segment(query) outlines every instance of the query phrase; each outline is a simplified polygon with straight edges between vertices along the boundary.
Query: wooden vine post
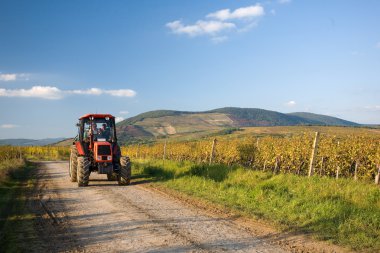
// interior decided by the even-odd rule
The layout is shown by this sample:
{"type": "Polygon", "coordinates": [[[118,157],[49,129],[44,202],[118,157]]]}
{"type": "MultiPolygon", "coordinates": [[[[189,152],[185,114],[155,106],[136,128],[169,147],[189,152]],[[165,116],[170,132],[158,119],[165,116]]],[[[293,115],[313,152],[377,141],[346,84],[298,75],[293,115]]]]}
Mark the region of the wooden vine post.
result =
{"type": "Polygon", "coordinates": [[[378,164],[377,167],[377,175],[375,177],[375,184],[378,185],[380,184],[380,164],[378,164]]]}
{"type": "Polygon", "coordinates": [[[167,140],[165,140],[163,154],[163,164],[164,164],[166,156],[166,152],[167,140]]]}
{"type": "Polygon", "coordinates": [[[340,178],[339,177],[339,174],[340,168],[341,167],[337,166],[336,175],[336,179],[340,178]]]}
{"type": "Polygon", "coordinates": [[[354,173],[354,179],[355,181],[359,178],[357,176],[359,163],[357,159],[355,162],[354,173]]]}
{"type": "Polygon", "coordinates": [[[213,141],[212,146],[210,157],[209,164],[210,165],[212,164],[215,153],[215,148],[217,140],[216,137],[213,141]]]}
{"type": "Polygon", "coordinates": [[[310,159],[310,163],[308,177],[311,177],[313,175],[314,171],[314,165],[315,159],[317,152],[318,142],[319,132],[315,132],[315,136],[313,144],[312,151],[310,159]]]}

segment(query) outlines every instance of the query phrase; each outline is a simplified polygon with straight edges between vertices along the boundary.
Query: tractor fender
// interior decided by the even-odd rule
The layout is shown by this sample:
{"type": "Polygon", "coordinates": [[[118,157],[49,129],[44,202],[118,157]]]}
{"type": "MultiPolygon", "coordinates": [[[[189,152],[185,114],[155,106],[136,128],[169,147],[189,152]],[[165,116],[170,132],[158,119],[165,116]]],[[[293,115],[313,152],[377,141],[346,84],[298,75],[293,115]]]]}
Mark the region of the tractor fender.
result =
{"type": "Polygon", "coordinates": [[[85,152],[82,144],[78,141],[75,143],[76,149],[77,147],[78,153],[79,155],[84,156],[85,154],[85,152]]]}

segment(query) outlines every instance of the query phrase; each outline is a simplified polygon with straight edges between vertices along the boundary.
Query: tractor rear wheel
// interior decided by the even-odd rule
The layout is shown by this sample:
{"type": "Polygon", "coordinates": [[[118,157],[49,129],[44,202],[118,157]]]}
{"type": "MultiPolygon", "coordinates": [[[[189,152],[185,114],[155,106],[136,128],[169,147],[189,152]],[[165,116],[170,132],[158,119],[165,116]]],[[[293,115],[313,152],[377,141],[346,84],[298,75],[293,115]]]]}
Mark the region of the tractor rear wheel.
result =
{"type": "Polygon", "coordinates": [[[75,145],[73,145],[72,144],[70,153],[69,170],[69,174],[71,182],[76,182],[77,180],[77,163],[78,151],[75,145]]]}
{"type": "Polygon", "coordinates": [[[87,186],[89,182],[90,170],[90,162],[88,158],[86,157],[78,157],[77,160],[77,178],[78,186],[80,187],[87,186]]]}
{"type": "Polygon", "coordinates": [[[131,165],[130,158],[128,157],[121,157],[120,160],[120,171],[118,176],[117,177],[119,186],[120,185],[128,185],[130,184],[131,176],[131,165]]]}

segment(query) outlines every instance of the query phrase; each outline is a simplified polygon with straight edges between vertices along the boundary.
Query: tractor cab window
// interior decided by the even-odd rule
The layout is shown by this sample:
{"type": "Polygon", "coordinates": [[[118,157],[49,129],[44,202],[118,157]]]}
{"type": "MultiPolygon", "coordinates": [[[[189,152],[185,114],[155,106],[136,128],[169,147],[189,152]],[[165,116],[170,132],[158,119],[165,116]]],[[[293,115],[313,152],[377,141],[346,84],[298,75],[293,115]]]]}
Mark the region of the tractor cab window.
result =
{"type": "Polygon", "coordinates": [[[93,141],[104,141],[111,142],[115,140],[114,131],[114,124],[112,119],[108,118],[96,118],[92,120],[84,120],[83,125],[83,140],[89,142],[92,135],[93,141]]]}
{"type": "Polygon", "coordinates": [[[83,134],[82,132],[83,136],[83,140],[86,142],[89,142],[90,141],[91,127],[90,122],[89,120],[85,120],[83,123],[83,134]]]}

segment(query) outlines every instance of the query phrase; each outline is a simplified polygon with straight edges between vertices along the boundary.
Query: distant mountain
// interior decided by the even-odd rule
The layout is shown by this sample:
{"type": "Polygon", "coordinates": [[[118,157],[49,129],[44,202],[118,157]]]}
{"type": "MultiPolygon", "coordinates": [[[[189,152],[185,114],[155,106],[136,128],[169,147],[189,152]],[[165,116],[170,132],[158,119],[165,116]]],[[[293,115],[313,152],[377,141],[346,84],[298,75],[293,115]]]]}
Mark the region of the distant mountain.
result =
{"type": "Polygon", "coordinates": [[[180,136],[189,135],[197,133],[199,136],[231,128],[262,126],[285,126],[308,125],[345,126],[360,126],[359,124],[330,116],[301,112],[291,113],[287,114],[273,111],[255,108],[248,108],[227,107],[201,112],[174,111],[172,110],[161,110],[146,112],[117,123],[118,136],[119,140],[123,142],[129,143],[149,141],[168,136],[180,136]]]}
{"type": "Polygon", "coordinates": [[[8,145],[15,146],[43,146],[53,144],[61,141],[65,139],[66,138],[47,138],[45,139],[41,139],[37,140],[31,139],[0,139],[0,146],[8,145]]]}
{"type": "Polygon", "coordinates": [[[322,125],[339,126],[360,126],[360,124],[359,124],[345,120],[339,118],[323,115],[305,112],[297,112],[293,113],[289,113],[288,115],[292,115],[306,120],[310,120],[314,124],[322,125]]]}
{"type": "MultiPolygon", "coordinates": [[[[285,113],[255,108],[248,108],[227,107],[201,112],[195,112],[168,110],[159,110],[146,112],[117,123],[116,127],[119,140],[121,144],[141,143],[154,141],[158,138],[164,138],[171,136],[186,139],[192,139],[219,133],[227,133],[235,130],[241,127],[270,126],[294,126],[307,125],[330,126],[348,126],[353,127],[362,125],[335,117],[305,112],[285,113]]],[[[26,139],[0,139],[0,145],[27,146],[41,146],[53,144],[57,146],[68,146],[72,144],[73,139],[61,138],[40,139],[42,140],[26,139]]],[[[376,125],[370,125],[374,128],[379,127],[376,125]]]]}

